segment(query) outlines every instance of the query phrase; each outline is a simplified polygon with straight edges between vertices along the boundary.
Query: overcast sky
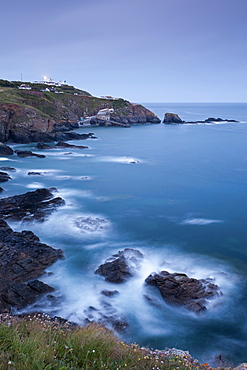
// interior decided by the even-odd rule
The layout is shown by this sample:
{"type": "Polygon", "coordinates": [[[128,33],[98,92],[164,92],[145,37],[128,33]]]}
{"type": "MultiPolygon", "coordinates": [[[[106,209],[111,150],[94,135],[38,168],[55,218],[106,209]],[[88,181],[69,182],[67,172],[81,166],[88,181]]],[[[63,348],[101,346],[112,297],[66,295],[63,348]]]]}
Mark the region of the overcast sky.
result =
{"type": "Polygon", "coordinates": [[[57,81],[64,80],[69,84],[88,91],[95,96],[110,95],[136,102],[247,102],[246,85],[247,81],[247,0],[44,0],[40,1],[30,0],[1,0],[0,79],[21,80],[21,75],[25,81],[42,80],[45,74],[57,81]]]}

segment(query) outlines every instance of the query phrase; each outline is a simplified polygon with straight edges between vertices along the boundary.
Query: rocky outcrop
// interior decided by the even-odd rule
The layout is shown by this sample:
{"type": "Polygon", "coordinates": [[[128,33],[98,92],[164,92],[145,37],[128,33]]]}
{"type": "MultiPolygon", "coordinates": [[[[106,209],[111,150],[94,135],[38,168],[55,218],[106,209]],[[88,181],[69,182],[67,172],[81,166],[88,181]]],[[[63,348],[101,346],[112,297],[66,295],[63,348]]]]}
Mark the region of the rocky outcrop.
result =
{"type": "Polygon", "coordinates": [[[113,283],[118,284],[122,283],[132,276],[135,270],[138,266],[143,256],[141,252],[137,250],[127,248],[122,251],[120,251],[107,260],[104,264],[100,265],[98,269],[94,273],[104,276],[106,281],[113,283]]]}
{"type": "Polygon", "coordinates": [[[56,191],[56,189],[46,189],[44,188],[22,194],[0,199],[0,218],[19,221],[21,220],[28,221],[36,220],[39,221],[44,221],[48,215],[52,212],[59,206],[64,205],[64,201],[62,198],[53,196],[53,191],[56,191]]]}
{"type": "Polygon", "coordinates": [[[176,273],[170,273],[166,271],[163,271],[159,274],[154,273],[149,275],[145,282],[149,285],[154,286],[158,288],[163,298],[167,303],[179,306],[182,306],[188,309],[197,313],[206,310],[206,304],[207,300],[216,296],[222,294],[219,290],[218,286],[213,283],[211,279],[203,280],[198,280],[194,278],[189,278],[186,274],[176,273]]]}
{"type": "Polygon", "coordinates": [[[164,118],[163,123],[171,124],[172,123],[184,123],[184,122],[177,114],[171,113],[165,113],[165,117],[164,118]]]}
{"type": "Polygon", "coordinates": [[[171,113],[165,113],[165,117],[164,118],[163,123],[170,124],[187,124],[210,123],[229,122],[238,122],[238,121],[230,119],[215,118],[211,117],[208,118],[202,121],[183,121],[177,114],[171,113]]]}
{"type": "Polygon", "coordinates": [[[42,275],[45,269],[55,262],[58,258],[62,258],[63,254],[61,250],[57,250],[47,245],[40,242],[38,237],[30,231],[15,232],[10,228],[6,222],[0,219],[0,312],[6,311],[10,311],[12,307],[19,309],[23,308],[32,303],[42,294],[53,291],[53,288],[36,279],[42,275]]]}

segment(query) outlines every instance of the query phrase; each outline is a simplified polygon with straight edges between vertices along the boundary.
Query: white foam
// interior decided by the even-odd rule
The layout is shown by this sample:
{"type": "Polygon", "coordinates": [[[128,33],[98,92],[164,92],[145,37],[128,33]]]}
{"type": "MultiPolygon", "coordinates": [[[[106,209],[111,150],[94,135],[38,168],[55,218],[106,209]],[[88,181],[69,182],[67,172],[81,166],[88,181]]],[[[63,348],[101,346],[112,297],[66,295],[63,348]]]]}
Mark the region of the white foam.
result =
{"type": "Polygon", "coordinates": [[[105,156],[97,158],[98,161],[109,162],[113,162],[127,164],[136,164],[141,163],[141,160],[136,158],[130,157],[120,157],[108,156],[105,156]]]}
{"type": "Polygon", "coordinates": [[[27,183],[26,188],[34,189],[43,188],[44,186],[44,184],[40,182],[34,182],[29,184],[28,185],[27,183]]]}
{"type": "Polygon", "coordinates": [[[215,219],[197,218],[188,218],[179,223],[182,225],[208,225],[214,223],[221,223],[224,221],[215,219]]]}

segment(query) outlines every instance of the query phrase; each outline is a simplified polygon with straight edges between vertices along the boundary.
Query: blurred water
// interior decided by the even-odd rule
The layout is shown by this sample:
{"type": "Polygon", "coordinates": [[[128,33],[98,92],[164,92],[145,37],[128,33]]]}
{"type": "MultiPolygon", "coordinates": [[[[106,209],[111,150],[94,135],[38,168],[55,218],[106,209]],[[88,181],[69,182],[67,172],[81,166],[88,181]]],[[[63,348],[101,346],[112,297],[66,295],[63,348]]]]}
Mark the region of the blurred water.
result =
{"type": "MultiPolygon", "coordinates": [[[[66,205],[52,214],[46,222],[30,224],[10,223],[14,230],[31,229],[45,242],[64,251],[65,260],[57,262],[48,270],[54,273],[42,279],[56,288],[56,299],[50,300],[44,299],[29,309],[34,310],[40,309],[79,322],[84,321],[88,307],[93,305],[100,314],[110,302],[113,312],[129,321],[130,326],[122,339],[155,348],[174,347],[190,351],[192,355],[204,361],[214,363],[214,358],[220,355],[232,362],[246,361],[247,331],[246,286],[247,262],[247,201],[246,197],[247,175],[247,113],[247,104],[176,104],[148,103],[144,105],[153,111],[162,119],[165,112],[177,113],[185,120],[203,120],[211,116],[238,120],[242,122],[211,125],[154,125],[134,126],[130,128],[91,128],[99,140],[90,139],[85,142],[75,141],[70,143],[89,145],[89,149],[61,149],[41,151],[46,155],[46,159],[9,157],[0,159],[1,166],[14,166],[18,171],[11,174],[12,180],[4,184],[5,196],[21,193],[41,187],[56,187],[59,193],[66,201],[66,205]],[[203,278],[214,278],[224,295],[212,301],[207,312],[196,316],[182,309],[169,306],[156,294],[150,293],[144,283],[145,278],[153,271],[165,270],[172,272],[186,272],[190,277],[203,278]],[[126,247],[140,250],[144,255],[144,259],[136,276],[123,285],[110,284],[94,272],[105,259],[126,247]],[[102,297],[101,290],[117,290],[121,293],[111,298],[102,297]],[[147,293],[154,294],[155,306],[144,298],[147,293]],[[40,171],[41,175],[28,176],[29,171],[40,171]]],[[[35,144],[23,145],[14,144],[14,149],[35,149],[35,144]]],[[[88,132],[87,128],[80,128],[77,132],[88,132]]]]}

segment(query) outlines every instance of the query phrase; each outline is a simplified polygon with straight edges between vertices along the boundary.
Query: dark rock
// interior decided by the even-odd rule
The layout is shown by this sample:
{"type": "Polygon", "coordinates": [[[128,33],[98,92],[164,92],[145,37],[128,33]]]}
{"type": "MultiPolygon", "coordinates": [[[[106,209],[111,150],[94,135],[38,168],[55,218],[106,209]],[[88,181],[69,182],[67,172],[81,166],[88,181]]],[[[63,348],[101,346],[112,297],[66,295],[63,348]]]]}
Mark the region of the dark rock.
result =
{"type": "Polygon", "coordinates": [[[14,153],[13,149],[6,145],[1,142],[0,143],[0,153],[1,157],[3,155],[13,155],[14,153]]]}
{"type": "Polygon", "coordinates": [[[37,154],[30,151],[28,151],[16,150],[15,153],[20,157],[32,157],[45,158],[45,155],[37,154]]]}
{"type": "Polygon", "coordinates": [[[94,134],[93,133],[85,134],[81,134],[74,132],[65,132],[61,133],[56,133],[55,138],[55,140],[59,142],[59,141],[62,142],[70,140],[85,140],[89,138],[94,138],[94,134]]]}
{"type": "Polygon", "coordinates": [[[198,313],[198,312],[206,310],[206,304],[207,300],[221,294],[217,285],[213,284],[211,279],[207,280],[198,280],[193,278],[189,278],[186,274],[174,273],[170,274],[168,271],[163,271],[159,274],[154,273],[149,275],[145,282],[149,285],[158,287],[159,290],[163,298],[167,303],[179,306],[183,306],[188,309],[198,313]]]}
{"type": "Polygon", "coordinates": [[[4,191],[4,190],[1,186],[0,188],[0,192],[4,191]]]}
{"type": "Polygon", "coordinates": [[[42,173],[40,172],[28,172],[28,175],[33,176],[42,176],[42,173]]]}
{"type": "Polygon", "coordinates": [[[126,281],[129,277],[133,276],[133,272],[139,265],[140,259],[144,257],[141,252],[137,250],[127,248],[123,251],[120,251],[107,260],[104,264],[100,265],[98,269],[94,272],[103,276],[104,276],[106,281],[118,284],[126,281]]]}
{"type": "Polygon", "coordinates": [[[54,149],[54,145],[50,145],[40,142],[38,144],[37,142],[36,149],[54,149]]]}
{"type": "Polygon", "coordinates": [[[116,290],[112,291],[106,290],[105,290],[100,293],[108,297],[114,296],[120,293],[116,290]]]}
{"type": "Polygon", "coordinates": [[[11,178],[7,173],[3,172],[0,171],[0,182],[5,182],[11,179],[11,178]]]}
{"type": "Polygon", "coordinates": [[[186,124],[190,124],[205,123],[224,122],[237,122],[239,121],[228,119],[216,118],[210,117],[202,121],[183,121],[177,114],[169,113],[165,113],[165,116],[163,122],[164,123],[171,124],[169,123],[186,124]]]}
{"type": "Polygon", "coordinates": [[[52,192],[53,189],[37,189],[37,190],[25,193],[26,194],[16,195],[11,197],[5,198],[0,199],[0,217],[7,219],[16,220],[24,220],[28,221],[33,220],[44,221],[47,216],[56,209],[56,207],[63,205],[65,203],[63,199],[59,197],[54,198],[52,192]]]}
{"type": "Polygon", "coordinates": [[[62,141],[59,141],[58,143],[54,145],[50,145],[42,143],[38,143],[36,147],[38,149],[49,149],[66,148],[73,148],[84,149],[88,148],[87,146],[75,145],[66,143],[62,141]]]}
{"type": "Polygon", "coordinates": [[[207,120],[202,121],[188,122],[189,123],[206,123],[221,122],[239,122],[235,120],[233,120],[218,118],[208,117],[210,118],[205,119],[207,120]]]}
{"type": "Polygon", "coordinates": [[[44,283],[36,280],[29,281],[37,278],[43,274],[45,269],[55,262],[58,258],[62,258],[63,254],[61,250],[57,250],[47,245],[40,242],[38,237],[30,231],[15,232],[10,228],[6,222],[0,219],[0,311],[9,310],[13,307],[18,309],[23,308],[29,304],[33,303],[39,295],[55,290],[44,283]]]}
{"type": "Polygon", "coordinates": [[[164,123],[170,124],[171,123],[184,123],[184,122],[177,114],[171,113],[165,113],[165,116],[163,122],[164,123]]]}
{"type": "Polygon", "coordinates": [[[12,167],[8,167],[2,166],[1,168],[0,166],[0,170],[4,171],[15,172],[16,172],[16,169],[12,167]]]}
{"type": "Polygon", "coordinates": [[[55,146],[55,147],[66,148],[72,148],[85,149],[89,147],[86,146],[74,145],[63,142],[58,142],[55,146]]]}

